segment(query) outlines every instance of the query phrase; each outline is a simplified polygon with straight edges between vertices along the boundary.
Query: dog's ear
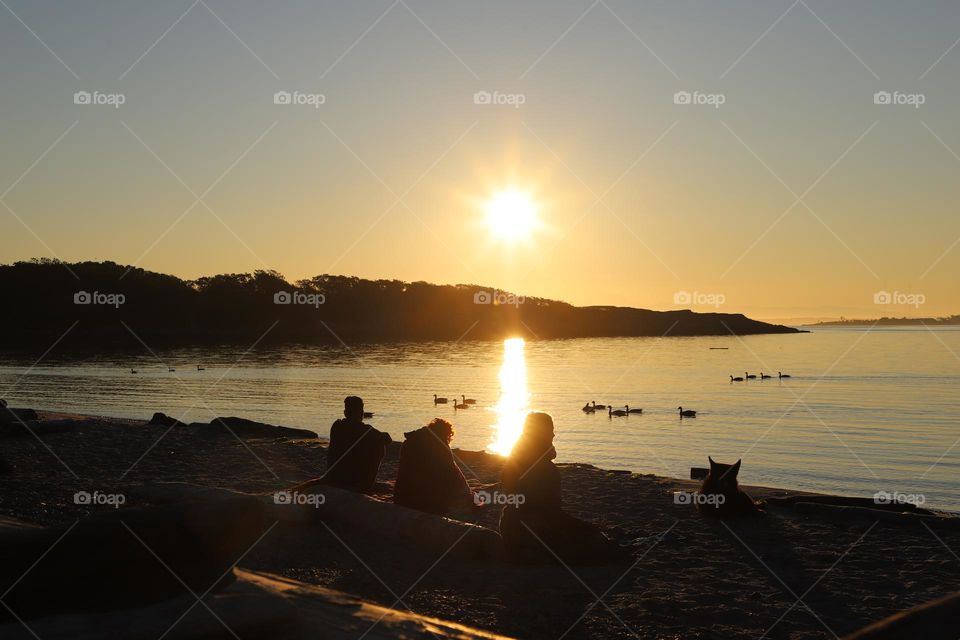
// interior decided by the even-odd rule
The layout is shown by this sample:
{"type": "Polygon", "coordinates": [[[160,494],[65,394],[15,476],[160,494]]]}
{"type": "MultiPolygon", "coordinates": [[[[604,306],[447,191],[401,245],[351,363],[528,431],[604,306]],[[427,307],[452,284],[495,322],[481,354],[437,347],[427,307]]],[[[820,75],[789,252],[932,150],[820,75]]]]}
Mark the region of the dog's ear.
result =
{"type": "Polygon", "coordinates": [[[713,469],[714,468],[716,463],[713,461],[712,457],[708,456],[708,458],[710,465],[711,469],[713,469]]]}
{"type": "Polygon", "coordinates": [[[732,477],[735,479],[737,476],[741,466],[742,459],[738,459],[738,460],[731,468],[732,477]]]}

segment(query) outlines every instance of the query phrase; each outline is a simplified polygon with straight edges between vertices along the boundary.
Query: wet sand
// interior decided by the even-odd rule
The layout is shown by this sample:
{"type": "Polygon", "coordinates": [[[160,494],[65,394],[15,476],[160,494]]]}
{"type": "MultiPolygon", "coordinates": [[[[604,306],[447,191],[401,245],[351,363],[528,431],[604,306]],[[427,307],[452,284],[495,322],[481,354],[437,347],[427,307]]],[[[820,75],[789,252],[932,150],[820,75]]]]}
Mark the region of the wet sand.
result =
{"type": "MultiPolygon", "coordinates": [[[[561,464],[567,510],[601,525],[610,537],[631,549],[635,564],[588,567],[471,565],[338,526],[278,524],[239,564],[354,594],[375,602],[518,637],[623,638],[827,638],[841,636],[888,615],[960,589],[960,531],[955,514],[899,517],[869,510],[840,511],[834,508],[769,506],[765,515],[725,523],[701,517],[692,506],[675,504],[671,492],[695,487],[690,481],[598,469],[589,465],[561,464]]],[[[229,434],[201,436],[188,429],[148,426],[145,421],[72,416],[83,421],[75,430],[35,438],[28,436],[0,439],[0,515],[40,524],[67,524],[92,512],[114,507],[75,504],[75,491],[125,495],[127,506],[145,504],[133,497],[135,486],[158,481],[178,481],[248,492],[270,492],[322,474],[325,460],[325,441],[264,438],[238,440],[229,434]]],[[[481,453],[460,452],[467,479],[488,483],[498,481],[501,458],[481,453]]],[[[377,496],[390,500],[398,452],[394,446],[381,469],[377,496]]],[[[495,528],[500,509],[487,507],[479,516],[479,523],[495,528]]],[[[797,493],[765,488],[746,488],[756,498],[797,493]]],[[[64,414],[41,414],[41,418],[65,418],[64,414]]]]}

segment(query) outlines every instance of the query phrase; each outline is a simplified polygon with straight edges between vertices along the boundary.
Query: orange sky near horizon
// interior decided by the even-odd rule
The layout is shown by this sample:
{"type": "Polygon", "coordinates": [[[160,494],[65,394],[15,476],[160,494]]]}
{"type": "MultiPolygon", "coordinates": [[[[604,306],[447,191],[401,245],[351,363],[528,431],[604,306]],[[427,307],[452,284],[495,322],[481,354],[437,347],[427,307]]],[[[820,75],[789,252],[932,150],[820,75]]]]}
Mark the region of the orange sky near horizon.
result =
{"type": "Polygon", "coordinates": [[[791,9],[766,33],[788,6],[704,5],[695,14],[679,6],[640,7],[618,2],[586,12],[582,2],[562,1],[460,8],[427,2],[391,9],[389,4],[267,9],[248,2],[190,11],[158,41],[184,9],[163,6],[45,10],[21,1],[10,6],[50,49],[15,20],[0,22],[0,73],[6,84],[0,180],[0,262],[42,257],[123,262],[185,278],[270,268],[292,280],[326,273],[449,284],[470,283],[581,304],[744,313],[760,319],[950,315],[960,312],[960,218],[953,213],[960,195],[957,114],[960,49],[949,51],[960,7],[939,6],[917,11],[868,3],[791,9]],[[505,192],[530,196],[492,217],[488,205],[505,192]]]}

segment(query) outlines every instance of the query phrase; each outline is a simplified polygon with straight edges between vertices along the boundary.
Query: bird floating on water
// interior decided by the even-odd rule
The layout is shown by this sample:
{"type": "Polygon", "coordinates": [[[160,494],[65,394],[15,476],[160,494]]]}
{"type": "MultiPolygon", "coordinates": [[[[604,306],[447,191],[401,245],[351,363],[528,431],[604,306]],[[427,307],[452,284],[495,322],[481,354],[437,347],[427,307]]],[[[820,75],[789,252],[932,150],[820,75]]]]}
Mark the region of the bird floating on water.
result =
{"type": "Polygon", "coordinates": [[[730,376],[731,383],[734,382],[739,382],[744,381],[744,378],[742,377],[735,377],[731,375],[730,376]]]}
{"type": "Polygon", "coordinates": [[[782,374],[782,373],[778,371],[778,378],[782,379],[785,378],[790,378],[792,377],[788,374],[782,374]]]}
{"type": "Polygon", "coordinates": [[[628,415],[626,411],[622,410],[615,410],[610,407],[608,409],[608,417],[620,417],[628,415]]]}
{"type": "Polygon", "coordinates": [[[637,408],[631,409],[628,404],[625,407],[628,414],[642,414],[643,410],[642,408],[637,408]]]}
{"type": "Polygon", "coordinates": [[[475,405],[477,403],[476,399],[468,398],[467,398],[462,394],[461,396],[463,404],[471,405],[475,405]]]}
{"type": "Polygon", "coordinates": [[[448,402],[448,398],[444,397],[438,397],[437,394],[434,394],[434,404],[447,404],[448,402]]]}
{"type": "Polygon", "coordinates": [[[697,412],[694,410],[685,410],[679,405],[678,410],[681,417],[696,417],[697,412]]]}

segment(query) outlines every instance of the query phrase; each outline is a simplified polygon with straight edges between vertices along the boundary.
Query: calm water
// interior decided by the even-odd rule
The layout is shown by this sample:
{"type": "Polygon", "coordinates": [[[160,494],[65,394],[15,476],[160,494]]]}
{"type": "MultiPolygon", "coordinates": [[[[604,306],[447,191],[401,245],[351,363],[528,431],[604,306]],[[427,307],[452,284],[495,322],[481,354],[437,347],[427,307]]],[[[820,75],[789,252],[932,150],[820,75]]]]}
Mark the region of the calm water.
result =
{"type": "Polygon", "coordinates": [[[883,491],[925,495],[927,506],[960,510],[960,330],[830,328],[808,334],[743,337],[597,339],[358,346],[352,348],[298,347],[252,351],[195,349],[159,352],[162,363],[149,354],[65,359],[52,354],[31,370],[32,362],[0,355],[0,392],[12,405],[145,419],[158,410],[187,421],[208,421],[213,415],[237,415],[276,424],[305,427],[326,435],[347,394],[361,394],[375,417],[370,422],[397,438],[435,416],[450,418],[458,428],[455,445],[468,449],[508,450],[522,414],[529,408],[547,411],[556,419],[559,460],[687,478],[691,466],[705,466],[708,454],[724,462],[743,457],[742,482],[864,496],[883,491]],[[580,408],[588,401],[644,408],[643,415],[609,419],[606,414],[585,415],[580,408]],[[432,404],[433,393],[452,398],[463,393],[479,402],[467,411],[432,404]],[[729,376],[745,372],[790,373],[791,379],[729,383],[729,376]],[[699,411],[696,419],[678,419],[677,405],[699,411]]]}

